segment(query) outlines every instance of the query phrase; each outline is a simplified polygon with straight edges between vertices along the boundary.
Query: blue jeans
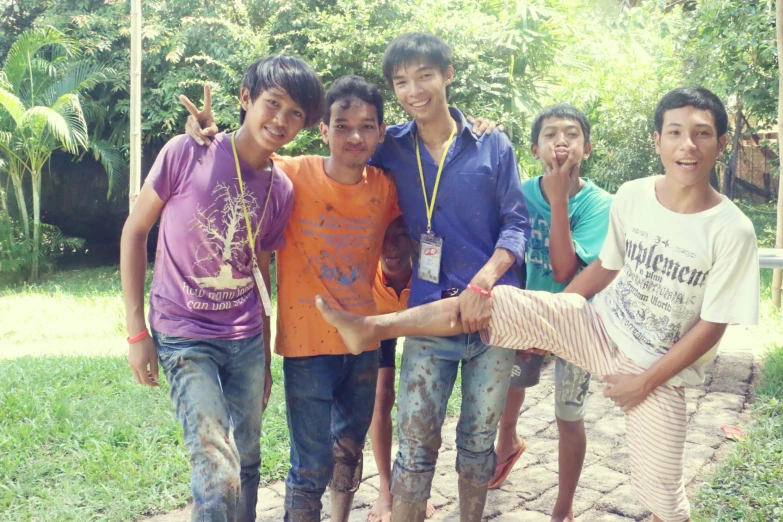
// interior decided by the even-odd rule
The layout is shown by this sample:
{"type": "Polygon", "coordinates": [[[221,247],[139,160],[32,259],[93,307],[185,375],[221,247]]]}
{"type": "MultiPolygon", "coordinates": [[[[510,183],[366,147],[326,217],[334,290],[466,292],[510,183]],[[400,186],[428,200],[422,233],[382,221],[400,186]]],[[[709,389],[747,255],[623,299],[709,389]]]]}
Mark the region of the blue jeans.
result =
{"type": "Polygon", "coordinates": [[[436,463],[441,442],[441,430],[445,418],[447,405],[461,363],[462,381],[462,401],[456,436],[457,453],[456,470],[461,477],[476,483],[488,483],[493,476],[496,464],[494,444],[498,423],[505,404],[515,352],[511,350],[485,345],[477,332],[444,338],[432,337],[413,337],[405,340],[398,395],[398,421],[399,449],[393,469],[391,491],[395,498],[408,502],[420,502],[429,498],[436,463]]]}
{"type": "Polygon", "coordinates": [[[191,483],[194,502],[191,520],[195,522],[255,522],[255,510],[259,480],[261,420],[265,372],[265,355],[262,335],[240,340],[206,340],[176,337],[153,331],[153,336],[161,366],[164,370],[177,416],[183,429],[185,445],[189,453],[192,470],[191,483]]]}
{"type": "Polygon", "coordinates": [[[285,520],[292,522],[318,522],[322,507],[321,498],[327,486],[338,492],[355,492],[358,488],[362,473],[362,450],[373,415],[378,367],[378,351],[371,351],[356,355],[326,355],[306,357],[285,357],[284,362],[284,375],[288,425],[291,445],[290,456],[291,467],[286,481],[285,520]]]}

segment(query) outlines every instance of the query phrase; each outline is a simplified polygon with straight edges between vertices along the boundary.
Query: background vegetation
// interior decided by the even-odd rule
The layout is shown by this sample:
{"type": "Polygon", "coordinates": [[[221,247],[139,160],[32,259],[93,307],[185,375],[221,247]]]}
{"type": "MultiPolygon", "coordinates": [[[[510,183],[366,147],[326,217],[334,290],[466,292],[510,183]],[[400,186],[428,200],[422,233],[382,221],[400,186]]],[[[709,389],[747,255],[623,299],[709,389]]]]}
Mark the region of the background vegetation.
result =
{"type": "MultiPolygon", "coordinates": [[[[560,100],[574,103],[587,113],[593,125],[594,154],[587,167],[587,175],[611,191],[627,180],[661,171],[651,143],[651,114],[661,94],[678,85],[700,83],[720,94],[732,113],[743,110],[743,133],[766,127],[775,121],[777,93],[774,3],[770,0],[489,0],[428,0],[404,3],[394,0],[237,0],[230,2],[204,2],[200,0],[146,0],[143,5],[143,123],[146,169],[162,144],[182,129],[186,113],[176,98],[181,93],[198,100],[203,82],[212,84],[217,118],[222,129],[237,125],[237,91],[243,68],[259,55],[282,52],[300,55],[314,66],[327,84],[343,74],[360,74],[385,87],[391,124],[406,119],[379,74],[385,44],[403,31],[422,30],[439,34],[453,47],[457,77],[451,101],[466,112],[503,121],[514,144],[524,177],[539,174],[539,167],[529,154],[528,134],[532,116],[543,106],[560,100]]],[[[99,158],[107,175],[112,214],[99,220],[101,205],[67,207],[94,214],[93,225],[74,227],[55,197],[48,199],[53,219],[47,222],[45,204],[40,221],[86,237],[89,248],[91,229],[118,228],[127,182],[124,158],[128,141],[129,2],[125,0],[0,0],[0,64],[26,71],[24,63],[12,59],[14,47],[33,29],[52,37],[33,50],[30,69],[38,82],[67,84],[70,103],[57,106],[82,115],[83,122],[66,119],[67,126],[49,124],[48,152],[69,151],[84,163],[99,158]],[[66,81],[78,62],[90,81],[66,81]]],[[[40,252],[46,233],[28,227],[41,209],[35,184],[47,185],[45,154],[36,156],[27,170],[15,163],[20,144],[0,141],[0,272],[34,277],[36,262],[82,245],[53,241],[57,233],[50,229],[49,247],[40,252]]],[[[30,107],[53,105],[57,98],[31,99],[25,83],[11,81],[22,76],[0,73],[0,87],[30,107]]],[[[0,137],[10,138],[19,125],[7,96],[0,96],[0,137]]],[[[324,152],[315,131],[303,132],[286,150],[291,153],[324,152]]]]}

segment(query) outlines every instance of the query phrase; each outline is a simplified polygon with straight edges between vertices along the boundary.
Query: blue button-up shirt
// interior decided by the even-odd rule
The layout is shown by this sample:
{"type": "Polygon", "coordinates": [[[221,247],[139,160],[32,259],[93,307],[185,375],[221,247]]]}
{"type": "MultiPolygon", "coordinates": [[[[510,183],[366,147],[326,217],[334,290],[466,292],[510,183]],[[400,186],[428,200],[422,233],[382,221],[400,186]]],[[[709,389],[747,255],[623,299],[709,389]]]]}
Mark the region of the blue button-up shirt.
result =
{"type": "MultiPolygon", "coordinates": [[[[515,254],[517,265],[523,264],[530,227],[514,152],[506,135],[500,132],[478,137],[471,132],[472,127],[458,109],[450,108],[451,115],[462,126],[447,154],[441,178],[432,219],[433,233],[443,239],[439,284],[434,284],[418,278],[418,260],[415,260],[409,302],[410,307],[440,299],[442,291],[449,288],[464,289],[500,246],[515,254]]],[[[400,207],[417,253],[420,238],[427,228],[427,216],[415,151],[416,123],[412,121],[387,128],[385,140],[370,162],[389,171],[396,184],[400,207]]],[[[433,159],[421,141],[420,150],[428,201],[431,201],[440,158],[433,159]]],[[[519,281],[513,270],[509,270],[495,284],[519,286],[519,281]]]]}

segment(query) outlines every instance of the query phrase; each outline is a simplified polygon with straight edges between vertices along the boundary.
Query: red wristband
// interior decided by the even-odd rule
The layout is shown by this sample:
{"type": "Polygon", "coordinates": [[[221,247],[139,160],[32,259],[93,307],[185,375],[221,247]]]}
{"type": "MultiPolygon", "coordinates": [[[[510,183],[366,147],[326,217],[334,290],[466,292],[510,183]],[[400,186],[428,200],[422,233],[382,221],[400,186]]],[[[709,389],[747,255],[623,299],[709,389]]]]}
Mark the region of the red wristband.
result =
{"type": "Polygon", "coordinates": [[[147,329],[146,329],[141,332],[135,336],[131,337],[126,338],[128,344],[134,344],[140,341],[149,335],[149,333],[147,329]]]}
{"type": "Polygon", "coordinates": [[[482,295],[487,297],[491,297],[491,292],[492,291],[481,288],[469,283],[467,286],[467,288],[482,295]]]}

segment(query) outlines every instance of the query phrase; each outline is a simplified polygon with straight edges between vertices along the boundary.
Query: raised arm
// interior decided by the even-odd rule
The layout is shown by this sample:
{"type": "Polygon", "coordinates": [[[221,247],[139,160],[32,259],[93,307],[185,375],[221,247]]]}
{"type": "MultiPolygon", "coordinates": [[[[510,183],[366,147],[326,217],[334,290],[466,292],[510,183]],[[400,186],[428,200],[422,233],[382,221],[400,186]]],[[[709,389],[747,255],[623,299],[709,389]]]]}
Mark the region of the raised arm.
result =
{"type": "MultiPolygon", "coordinates": [[[[577,254],[573,240],[569,215],[569,197],[574,178],[579,176],[579,163],[575,161],[573,151],[570,150],[567,160],[561,165],[557,162],[555,154],[550,154],[554,161],[545,165],[547,175],[544,179],[545,193],[549,201],[551,212],[551,219],[549,239],[549,254],[554,280],[558,283],[569,283],[580,268],[581,262],[577,254]]],[[[554,148],[554,143],[549,143],[550,147],[554,148]]]]}
{"type": "Polygon", "coordinates": [[[210,85],[204,84],[204,101],[202,109],[198,110],[196,106],[184,95],[180,95],[179,99],[186,108],[190,114],[187,119],[185,128],[185,132],[201,145],[209,145],[214,137],[219,131],[215,122],[211,109],[212,102],[210,85]]]}

